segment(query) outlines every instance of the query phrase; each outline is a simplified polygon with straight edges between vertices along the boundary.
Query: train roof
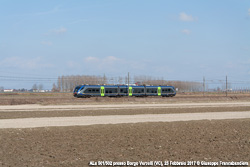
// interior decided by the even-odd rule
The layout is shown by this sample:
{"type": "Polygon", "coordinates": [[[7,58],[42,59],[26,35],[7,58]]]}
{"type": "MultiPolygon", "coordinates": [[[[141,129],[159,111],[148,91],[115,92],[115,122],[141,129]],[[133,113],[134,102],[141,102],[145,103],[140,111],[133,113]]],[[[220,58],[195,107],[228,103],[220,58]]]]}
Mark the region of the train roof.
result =
{"type": "Polygon", "coordinates": [[[118,87],[118,85],[82,85],[80,86],[93,87],[102,87],[100,86],[109,87],[118,87]]]}
{"type": "Polygon", "coordinates": [[[132,85],[129,87],[133,87],[144,88],[144,86],[138,86],[132,85]]]}
{"type": "MultiPolygon", "coordinates": [[[[111,87],[119,87],[117,86],[121,87],[126,88],[129,86],[127,85],[77,85],[76,87],[88,86],[89,87],[100,87],[101,86],[113,88],[111,87]]],[[[166,87],[170,88],[168,87],[174,88],[174,86],[154,86],[150,85],[152,86],[146,86],[148,89],[148,87],[151,88],[164,87],[168,88],[166,87]]],[[[142,88],[145,86],[141,85],[137,86],[133,85],[130,85],[130,87],[135,87],[142,88]]]]}
{"type": "Polygon", "coordinates": [[[145,86],[148,87],[153,87],[151,88],[158,87],[174,87],[172,86],[164,86],[158,85],[160,86],[145,86]]]}

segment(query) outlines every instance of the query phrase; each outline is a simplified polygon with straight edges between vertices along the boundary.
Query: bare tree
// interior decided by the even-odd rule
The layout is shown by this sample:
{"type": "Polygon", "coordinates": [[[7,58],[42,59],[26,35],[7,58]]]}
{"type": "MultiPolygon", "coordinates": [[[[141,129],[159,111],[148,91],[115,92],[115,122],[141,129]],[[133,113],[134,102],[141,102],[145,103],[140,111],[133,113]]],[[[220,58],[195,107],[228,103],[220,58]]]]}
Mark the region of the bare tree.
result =
{"type": "Polygon", "coordinates": [[[121,84],[123,84],[123,78],[121,77],[118,78],[118,83],[121,84]]]}
{"type": "Polygon", "coordinates": [[[37,90],[38,88],[37,84],[34,84],[32,87],[33,90],[37,90]]]}
{"type": "Polygon", "coordinates": [[[38,86],[38,90],[43,90],[43,84],[39,84],[38,86]]]}
{"type": "Polygon", "coordinates": [[[57,86],[59,91],[62,91],[62,84],[61,77],[59,75],[57,82],[57,86]]]}
{"type": "Polygon", "coordinates": [[[52,92],[59,92],[59,90],[55,83],[53,83],[52,92]]]}

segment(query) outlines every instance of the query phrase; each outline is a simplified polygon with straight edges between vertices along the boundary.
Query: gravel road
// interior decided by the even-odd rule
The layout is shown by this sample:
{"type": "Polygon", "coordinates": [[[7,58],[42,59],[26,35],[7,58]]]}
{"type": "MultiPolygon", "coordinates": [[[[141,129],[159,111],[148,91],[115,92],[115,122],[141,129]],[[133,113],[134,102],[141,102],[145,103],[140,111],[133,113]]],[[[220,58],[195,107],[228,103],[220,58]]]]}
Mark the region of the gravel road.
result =
{"type": "Polygon", "coordinates": [[[21,113],[42,112],[46,112],[63,111],[72,112],[75,110],[86,110],[90,111],[93,110],[100,111],[104,110],[109,111],[130,109],[168,109],[175,108],[190,109],[195,108],[197,109],[217,107],[219,112],[213,112],[209,111],[204,113],[199,112],[193,113],[153,114],[150,113],[129,115],[124,114],[118,115],[107,115],[85,116],[66,116],[62,117],[59,113],[58,117],[51,117],[49,116],[41,118],[36,117],[32,118],[23,117],[23,118],[10,119],[6,119],[0,120],[0,128],[31,128],[40,127],[63,126],[80,126],[85,125],[108,124],[135,123],[144,122],[167,122],[180,121],[203,120],[226,119],[233,119],[250,118],[250,113],[249,109],[238,111],[228,111],[220,112],[220,108],[227,107],[243,107],[250,106],[250,102],[220,102],[216,103],[186,103],[164,104],[115,104],[99,105],[67,105],[36,105],[32,104],[28,105],[12,105],[0,106],[0,113],[6,113],[17,112],[21,113]]]}
{"type": "Polygon", "coordinates": [[[161,104],[121,104],[93,105],[44,105],[33,104],[23,105],[6,105],[0,106],[0,112],[7,112],[26,111],[52,111],[81,110],[98,110],[103,109],[101,110],[121,109],[131,109],[152,108],[188,108],[209,107],[229,107],[250,106],[250,102],[220,102],[216,103],[189,103],[161,104]]]}
{"type": "Polygon", "coordinates": [[[64,117],[42,118],[33,118],[11,119],[6,119],[0,120],[0,128],[31,128],[40,127],[63,126],[80,126],[85,125],[108,124],[115,124],[128,123],[151,122],[169,122],[180,121],[203,120],[211,120],[234,119],[250,118],[250,111],[243,112],[222,112],[192,113],[170,114],[152,114],[130,115],[121,115],[99,116],[95,116],[73,117],[64,117]]]}

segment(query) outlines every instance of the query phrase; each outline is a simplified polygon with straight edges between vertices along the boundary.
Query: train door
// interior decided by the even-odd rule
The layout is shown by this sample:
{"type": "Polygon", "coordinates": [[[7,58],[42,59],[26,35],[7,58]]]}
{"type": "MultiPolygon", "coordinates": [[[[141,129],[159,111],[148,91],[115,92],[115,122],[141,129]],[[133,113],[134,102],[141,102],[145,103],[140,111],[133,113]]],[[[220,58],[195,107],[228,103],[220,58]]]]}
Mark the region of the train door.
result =
{"type": "Polygon", "coordinates": [[[161,87],[158,87],[158,96],[161,96],[161,87]]]}
{"type": "Polygon", "coordinates": [[[132,96],[132,87],[129,87],[129,96],[132,96]]]}
{"type": "Polygon", "coordinates": [[[104,86],[101,86],[101,96],[104,96],[105,95],[105,91],[104,86]]]}

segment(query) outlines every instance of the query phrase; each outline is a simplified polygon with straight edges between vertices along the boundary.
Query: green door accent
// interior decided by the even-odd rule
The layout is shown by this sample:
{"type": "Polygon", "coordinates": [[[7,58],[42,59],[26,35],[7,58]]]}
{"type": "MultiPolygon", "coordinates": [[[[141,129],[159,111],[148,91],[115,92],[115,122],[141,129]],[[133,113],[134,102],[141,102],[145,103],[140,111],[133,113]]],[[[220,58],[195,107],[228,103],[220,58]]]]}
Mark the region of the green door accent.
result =
{"type": "Polygon", "coordinates": [[[101,86],[101,96],[104,96],[104,86],[101,86]]]}
{"type": "Polygon", "coordinates": [[[132,87],[129,87],[129,96],[132,96],[132,87]]]}
{"type": "Polygon", "coordinates": [[[158,96],[161,96],[161,87],[158,87],[158,96]]]}

